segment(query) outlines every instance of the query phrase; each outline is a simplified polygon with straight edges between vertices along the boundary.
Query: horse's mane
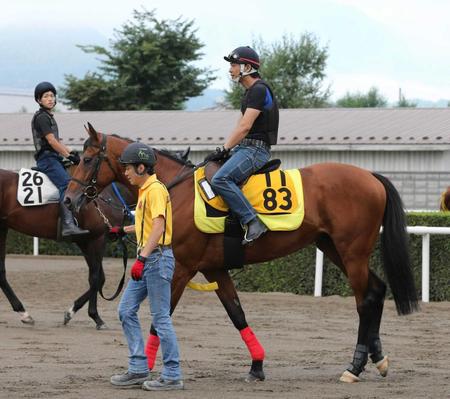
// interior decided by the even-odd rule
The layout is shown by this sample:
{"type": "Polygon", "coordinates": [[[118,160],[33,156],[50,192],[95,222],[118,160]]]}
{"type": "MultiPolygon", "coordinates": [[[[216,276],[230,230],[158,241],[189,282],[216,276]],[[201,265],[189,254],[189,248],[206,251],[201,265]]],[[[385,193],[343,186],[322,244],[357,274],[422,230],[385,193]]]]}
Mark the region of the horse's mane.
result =
{"type": "MultiPolygon", "coordinates": [[[[116,134],[110,134],[109,136],[117,138],[125,141],[129,143],[131,143],[134,141],[130,139],[116,134]]],[[[91,137],[90,137],[84,142],[83,147],[83,153],[86,149],[86,148],[90,146],[91,144],[91,137]]]]}
{"type": "MultiPolygon", "coordinates": [[[[174,151],[163,148],[164,149],[154,149],[157,154],[160,154],[184,166],[193,167],[192,161],[184,159],[181,155],[181,152],[174,151]]],[[[133,143],[134,141],[126,137],[121,136],[117,134],[110,134],[109,136],[117,138],[125,141],[129,143],[133,143]]],[[[91,138],[89,137],[84,143],[83,148],[83,153],[91,144],[91,138]]]]}
{"type": "Polygon", "coordinates": [[[192,167],[194,166],[190,160],[186,160],[181,157],[177,151],[172,151],[164,148],[162,149],[154,149],[158,156],[158,154],[160,154],[182,165],[192,167]]]}

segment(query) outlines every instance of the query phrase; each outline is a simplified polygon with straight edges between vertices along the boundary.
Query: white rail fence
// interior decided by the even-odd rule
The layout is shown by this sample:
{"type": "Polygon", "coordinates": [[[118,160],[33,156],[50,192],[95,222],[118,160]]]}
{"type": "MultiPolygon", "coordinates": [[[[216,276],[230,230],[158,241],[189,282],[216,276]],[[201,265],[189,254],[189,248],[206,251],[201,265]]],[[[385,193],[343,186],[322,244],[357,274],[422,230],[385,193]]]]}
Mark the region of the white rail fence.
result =
{"type": "MultiPolygon", "coordinates": [[[[417,226],[407,226],[407,232],[411,234],[422,235],[422,302],[429,302],[429,290],[430,268],[430,234],[450,235],[450,227],[439,227],[417,226]]],[[[316,253],[315,274],[315,279],[314,296],[318,297],[322,296],[323,272],[323,258],[324,260],[323,252],[317,249],[316,253]]],[[[39,255],[39,239],[34,236],[33,243],[33,255],[39,255]]]]}
{"type": "MultiPolygon", "coordinates": [[[[450,227],[439,227],[417,226],[407,226],[407,232],[411,234],[422,235],[422,302],[429,302],[429,291],[430,269],[430,234],[450,235],[450,227]]],[[[315,277],[315,283],[314,296],[319,297],[322,295],[323,265],[323,254],[318,248],[316,254],[315,277]]]]}

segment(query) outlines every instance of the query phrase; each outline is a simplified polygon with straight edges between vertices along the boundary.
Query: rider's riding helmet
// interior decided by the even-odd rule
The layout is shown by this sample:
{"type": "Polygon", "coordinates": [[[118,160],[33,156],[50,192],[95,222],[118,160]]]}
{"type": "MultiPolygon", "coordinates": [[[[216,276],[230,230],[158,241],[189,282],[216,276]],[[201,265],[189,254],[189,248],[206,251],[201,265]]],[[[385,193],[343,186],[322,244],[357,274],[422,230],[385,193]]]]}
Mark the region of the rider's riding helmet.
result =
{"type": "Polygon", "coordinates": [[[254,70],[258,70],[260,66],[260,62],[259,55],[251,47],[247,46],[242,46],[233,50],[228,56],[224,56],[224,58],[227,62],[239,64],[250,64],[254,70]]]}
{"type": "Polygon", "coordinates": [[[143,164],[152,169],[156,162],[156,156],[154,150],[150,147],[145,144],[137,142],[135,142],[128,145],[124,150],[119,159],[120,164],[131,164],[136,165],[143,164]]]}
{"type": "Polygon", "coordinates": [[[34,93],[35,101],[38,103],[41,98],[43,94],[49,91],[53,92],[53,93],[56,97],[57,93],[55,86],[49,82],[40,82],[35,88],[34,93]]]}

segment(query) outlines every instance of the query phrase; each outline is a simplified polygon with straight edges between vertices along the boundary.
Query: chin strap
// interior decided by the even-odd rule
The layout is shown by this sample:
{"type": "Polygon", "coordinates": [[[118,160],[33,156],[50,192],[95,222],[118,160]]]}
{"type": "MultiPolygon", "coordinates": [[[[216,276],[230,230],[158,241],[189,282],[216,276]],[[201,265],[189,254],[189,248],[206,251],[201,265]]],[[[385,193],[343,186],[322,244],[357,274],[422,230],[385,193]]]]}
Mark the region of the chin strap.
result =
{"type": "Polygon", "coordinates": [[[250,70],[251,71],[245,72],[245,65],[247,64],[240,64],[240,72],[238,76],[233,78],[232,79],[233,82],[238,83],[239,83],[241,78],[245,76],[250,75],[259,71],[255,70],[252,66],[250,70]]]}

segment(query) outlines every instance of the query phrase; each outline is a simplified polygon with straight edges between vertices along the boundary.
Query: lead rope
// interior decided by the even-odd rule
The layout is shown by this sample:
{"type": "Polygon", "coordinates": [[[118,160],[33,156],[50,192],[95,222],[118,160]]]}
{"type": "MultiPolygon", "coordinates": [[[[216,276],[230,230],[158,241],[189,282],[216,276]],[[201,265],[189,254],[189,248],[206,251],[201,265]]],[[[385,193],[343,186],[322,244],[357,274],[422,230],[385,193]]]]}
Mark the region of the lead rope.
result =
{"type": "MultiPolygon", "coordinates": [[[[123,255],[122,257],[123,263],[123,274],[116,291],[111,297],[105,297],[103,293],[103,287],[99,287],[99,292],[102,298],[108,301],[113,301],[120,293],[124,285],[126,274],[127,263],[128,257],[128,250],[123,238],[118,242],[121,247],[123,255]]],[[[98,206],[97,202],[94,199],[93,203],[99,214],[103,220],[105,225],[110,229],[112,228],[111,223],[98,206]]]]}

